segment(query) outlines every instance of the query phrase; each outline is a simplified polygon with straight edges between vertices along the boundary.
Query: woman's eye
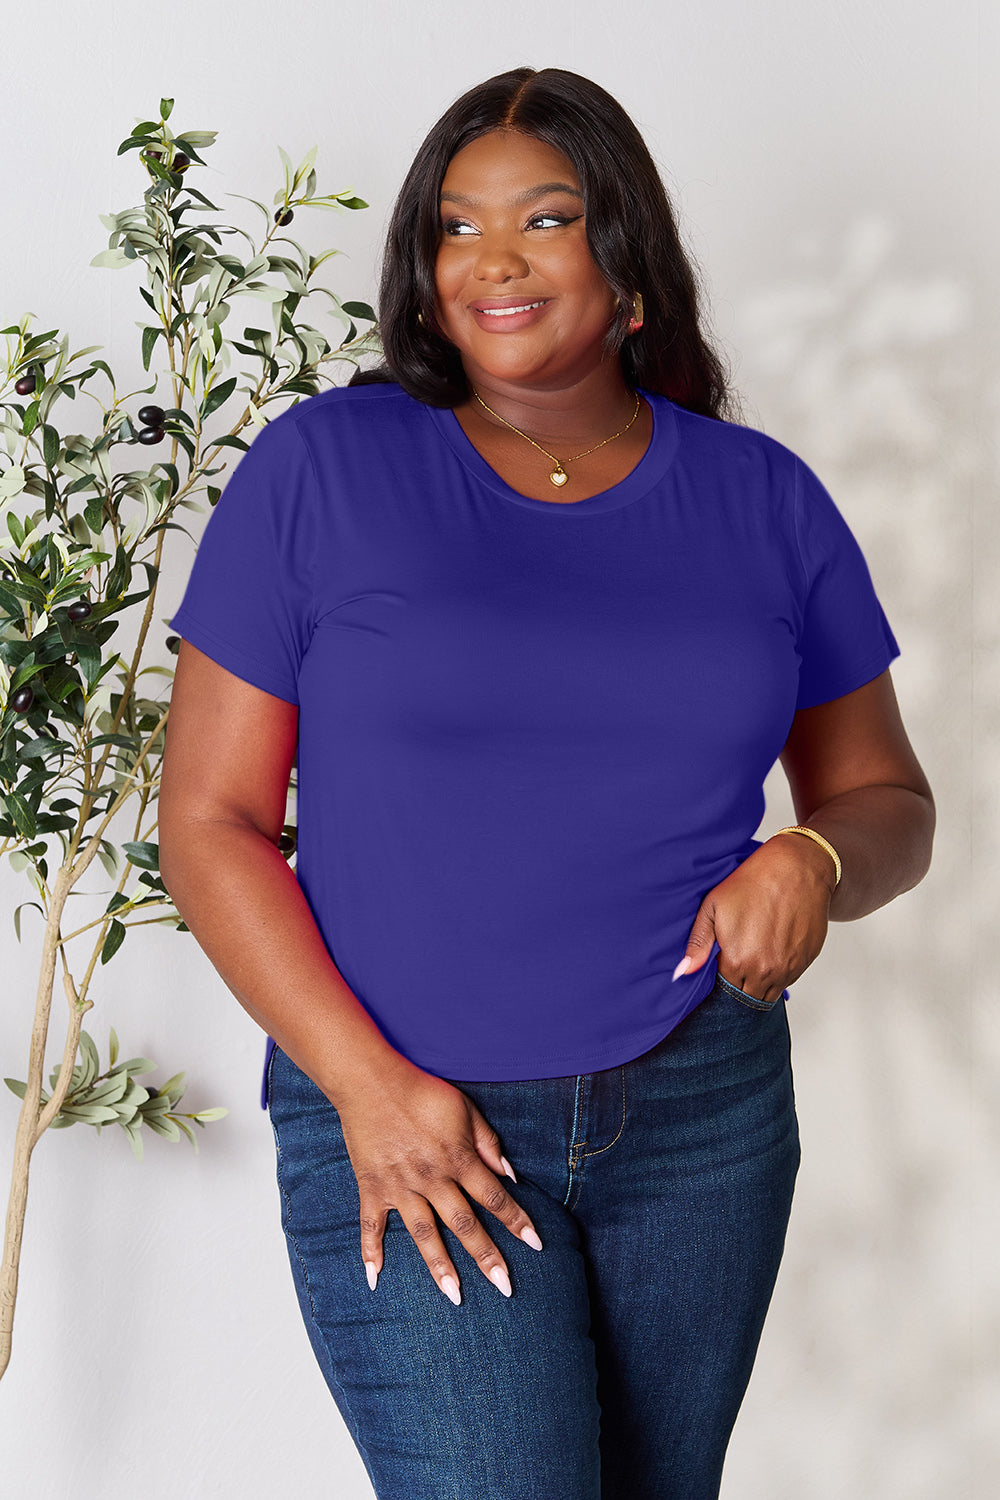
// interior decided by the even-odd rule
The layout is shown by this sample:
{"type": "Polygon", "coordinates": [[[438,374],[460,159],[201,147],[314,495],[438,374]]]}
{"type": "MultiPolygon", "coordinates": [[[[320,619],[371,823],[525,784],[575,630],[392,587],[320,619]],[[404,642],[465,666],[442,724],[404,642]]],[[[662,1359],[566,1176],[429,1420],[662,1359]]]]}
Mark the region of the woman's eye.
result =
{"type": "Polygon", "coordinates": [[[451,219],[444,222],[442,226],[443,234],[453,236],[473,234],[476,232],[473,226],[465,221],[455,219],[451,219]]]}
{"type": "Polygon", "coordinates": [[[569,216],[552,213],[542,213],[534,216],[529,222],[529,227],[540,227],[545,228],[555,226],[561,226],[573,223],[582,215],[569,216]]]}

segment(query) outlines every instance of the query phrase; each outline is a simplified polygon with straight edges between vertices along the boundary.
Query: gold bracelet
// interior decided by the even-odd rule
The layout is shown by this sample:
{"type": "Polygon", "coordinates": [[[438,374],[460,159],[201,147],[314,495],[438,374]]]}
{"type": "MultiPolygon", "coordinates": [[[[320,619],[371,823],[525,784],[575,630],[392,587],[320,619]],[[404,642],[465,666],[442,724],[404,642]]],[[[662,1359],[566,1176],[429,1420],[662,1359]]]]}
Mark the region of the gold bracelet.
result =
{"type": "Polygon", "coordinates": [[[830,856],[834,862],[836,879],[834,889],[839,885],[842,874],[842,864],[837,852],[827,839],[815,830],[803,825],[795,825],[780,829],[774,836],[790,833],[800,834],[808,837],[821,846],[830,856]]]}

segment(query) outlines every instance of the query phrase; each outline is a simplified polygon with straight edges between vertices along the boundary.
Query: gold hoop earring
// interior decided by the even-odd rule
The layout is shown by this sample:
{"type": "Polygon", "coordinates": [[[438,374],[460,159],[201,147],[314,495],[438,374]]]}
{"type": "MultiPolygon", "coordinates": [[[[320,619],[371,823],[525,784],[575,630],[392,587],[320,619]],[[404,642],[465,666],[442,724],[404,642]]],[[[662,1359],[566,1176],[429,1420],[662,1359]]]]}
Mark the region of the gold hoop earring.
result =
{"type": "Polygon", "coordinates": [[[644,311],[642,295],[638,292],[634,295],[632,312],[627,332],[628,336],[635,334],[642,328],[644,320],[644,311]]]}
{"type": "Polygon", "coordinates": [[[417,317],[417,321],[418,325],[422,328],[426,328],[426,323],[422,311],[418,309],[417,317]]]}

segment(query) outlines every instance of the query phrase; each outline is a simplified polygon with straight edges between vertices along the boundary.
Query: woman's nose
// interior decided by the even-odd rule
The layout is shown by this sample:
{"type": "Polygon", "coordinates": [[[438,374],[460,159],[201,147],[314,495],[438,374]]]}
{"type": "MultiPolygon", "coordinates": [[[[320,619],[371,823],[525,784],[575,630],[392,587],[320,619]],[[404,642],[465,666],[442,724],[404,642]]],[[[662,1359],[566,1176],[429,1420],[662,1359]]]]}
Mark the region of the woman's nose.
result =
{"type": "Polygon", "coordinates": [[[483,236],[479,243],[474,275],[480,280],[498,283],[525,277],[529,272],[529,264],[521,251],[504,236],[483,236]]]}

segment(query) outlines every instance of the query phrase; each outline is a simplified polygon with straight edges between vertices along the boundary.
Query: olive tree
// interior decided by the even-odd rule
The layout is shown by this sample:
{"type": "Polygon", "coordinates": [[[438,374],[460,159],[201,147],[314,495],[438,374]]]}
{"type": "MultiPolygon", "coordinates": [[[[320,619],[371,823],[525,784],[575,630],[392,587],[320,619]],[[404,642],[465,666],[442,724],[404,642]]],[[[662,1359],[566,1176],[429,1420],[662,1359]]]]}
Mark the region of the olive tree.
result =
{"type": "MultiPolygon", "coordinates": [[[[224,1108],[182,1113],[183,1073],[155,1086],[138,1082],[156,1066],[142,1057],[121,1059],[113,1028],[105,1063],[82,1024],[94,981],[134,928],[156,922],[186,931],[158,872],[157,795],[172,669],[147,659],[147,644],[169,658],[178,638],[150,638],[166,549],[189,536],[180,513],[216,504],[225,468],[278,409],[333,383],[333,371],[376,347],[371,307],[341,299],[313,278],[336,251],[312,254],[284,232],[299,209],[353,210],[368,206],[349,191],[317,195],[314,147],[298,167],[280,150],[285,177],[270,206],[245,198],[264,219],[257,234],[219,220],[220,210],[190,183],[216,133],[170,130],[173,100],[163,99],[158,119],[139,121],[118,152],[136,152],[146,183],[141,204],[103,218],[110,244],[90,264],[141,272],[139,291],[145,309],[137,355],[151,383],[125,393],[96,347],[76,350],[56,331],[32,332],[32,314],[2,331],[7,357],[0,364],[0,849],[34,892],[11,913],[17,939],[38,946],[38,979],[25,1080],[6,1080],[21,1099],[0,1281],[0,1376],[9,1360],[31,1154],[46,1130],[79,1123],[121,1126],[141,1159],[144,1127],[169,1140],[190,1139],[224,1108]],[[60,1058],[43,1086],[56,970],[68,1005],[60,1058]],[[324,297],[337,325],[334,341],[303,318],[311,293],[324,297]],[[227,333],[227,320],[241,299],[257,300],[263,326],[244,326],[240,338],[227,333]],[[91,868],[107,877],[104,890],[82,881],[91,868]]],[[[280,842],[287,858],[294,854],[295,829],[289,823],[280,842]]]]}

